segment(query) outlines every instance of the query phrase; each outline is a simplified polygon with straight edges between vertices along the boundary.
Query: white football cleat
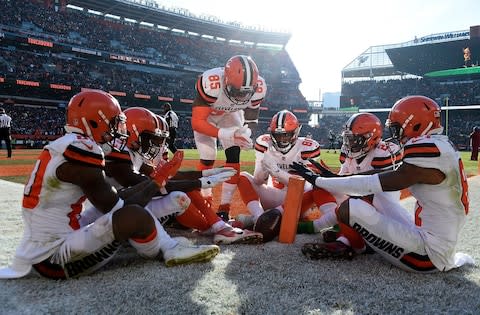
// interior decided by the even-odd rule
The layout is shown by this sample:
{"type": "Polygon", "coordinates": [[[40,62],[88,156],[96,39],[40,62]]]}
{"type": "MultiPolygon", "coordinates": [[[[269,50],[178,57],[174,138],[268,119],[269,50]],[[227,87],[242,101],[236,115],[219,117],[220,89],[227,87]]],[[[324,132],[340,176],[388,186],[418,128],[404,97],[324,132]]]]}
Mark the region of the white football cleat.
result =
{"type": "Polygon", "coordinates": [[[235,228],[228,225],[226,227],[219,231],[215,233],[214,238],[214,243],[219,244],[255,244],[262,243],[263,239],[263,235],[257,232],[235,228]]]}
{"type": "Polygon", "coordinates": [[[195,245],[190,242],[184,238],[180,239],[179,238],[175,238],[177,241],[177,245],[170,249],[166,250],[163,254],[166,266],[169,267],[185,264],[194,263],[205,262],[209,261],[213,258],[219,253],[220,249],[217,245],[195,245]]]}

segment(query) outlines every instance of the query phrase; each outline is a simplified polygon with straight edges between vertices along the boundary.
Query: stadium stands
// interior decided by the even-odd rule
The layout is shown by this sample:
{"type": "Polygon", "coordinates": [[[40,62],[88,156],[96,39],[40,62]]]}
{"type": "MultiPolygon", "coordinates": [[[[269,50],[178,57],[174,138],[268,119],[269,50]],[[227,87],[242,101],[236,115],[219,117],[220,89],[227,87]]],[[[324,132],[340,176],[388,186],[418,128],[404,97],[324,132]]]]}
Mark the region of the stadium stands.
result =
{"type": "MultiPolygon", "coordinates": [[[[349,114],[321,115],[318,126],[310,127],[307,123],[311,109],[298,87],[302,80],[285,48],[291,35],[245,28],[234,24],[201,21],[186,14],[171,13],[156,7],[146,8],[124,2],[114,7],[138,17],[147,10],[153,22],[158,18],[158,25],[172,23],[173,18],[181,20],[183,25],[227,37],[222,40],[189,32],[181,33],[159,27],[127,22],[123,17],[119,19],[72,9],[68,3],[91,5],[102,8],[111,6],[115,1],[63,1],[19,0],[0,2],[2,17],[0,24],[0,102],[13,115],[23,118],[14,120],[13,132],[18,144],[38,145],[61,134],[64,121],[64,106],[72,95],[85,88],[103,89],[115,95],[124,107],[143,106],[160,113],[164,102],[171,102],[183,121],[189,121],[196,77],[206,69],[222,65],[233,54],[249,54],[254,58],[269,87],[266,100],[263,104],[257,135],[266,131],[268,121],[277,110],[288,109],[296,113],[303,125],[302,134],[311,136],[324,145],[328,145],[328,131],[332,130],[339,135],[349,114]],[[271,47],[262,46],[259,41],[268,41],[272,43],[271,47]],[[229,41],[228,36],[239,36],[240,41],[229,41]]],[[[395,80],[388,78],[368,78],[364,80],[345,80],[342,86],[341,107],[355,106],[363,110],[389,108],[398,99],[406,95],[421,94],[435,99],[443,106],[451,106],[478,105],[480,100],[480,82],[478,78],[440,80],[410,76],[404,73],[395,80]]],[[[479,124],[480,113],[476,110],[465,111],[450,111],[447,124],[450,136],[461,149],[468,145],[468,135],[472,127],[479,124]]],[[[181,126],[177,140],[184,147],[194,146],[189,122],[181,126]]],[[[388,63],[380,68],[384,76],[395,74],[394,65],[388,63]]],[[[372,72],[364,69],[360,71],[349,65],[352,74],[372,72]]],[[[353,64],[364,65],[360,61],[369,59],[362,55],[353,64]]],[[[379,117],[384,121],[386,113],[378,112],[379,117]]]]}

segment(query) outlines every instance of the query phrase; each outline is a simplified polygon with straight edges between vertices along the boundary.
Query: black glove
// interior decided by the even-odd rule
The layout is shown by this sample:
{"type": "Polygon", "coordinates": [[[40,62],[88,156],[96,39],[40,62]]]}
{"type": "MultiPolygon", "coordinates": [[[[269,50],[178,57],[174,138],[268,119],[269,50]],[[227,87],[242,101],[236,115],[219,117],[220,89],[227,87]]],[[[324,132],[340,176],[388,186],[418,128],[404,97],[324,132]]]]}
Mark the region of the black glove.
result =
{"type": "Polygon", "coordinates": [[[323,162],[319,163],[319,162],[315,160],[310,158],[309,161],[314,167],[318,169],[320,177],[324,177],[328,178],[333,177],[341,177],[341,176],[334,173],[323,164],[323,162]]]}
{"type": "Polygon", "coordinates": [[[302,177],[309,182],[314,186],[316,186],[315,182],[316,180],[319,176],[314,172],[302,164],[295,162],[293,162],[290,166],[290,168],[294,170],[298,175],[302,177]]]}

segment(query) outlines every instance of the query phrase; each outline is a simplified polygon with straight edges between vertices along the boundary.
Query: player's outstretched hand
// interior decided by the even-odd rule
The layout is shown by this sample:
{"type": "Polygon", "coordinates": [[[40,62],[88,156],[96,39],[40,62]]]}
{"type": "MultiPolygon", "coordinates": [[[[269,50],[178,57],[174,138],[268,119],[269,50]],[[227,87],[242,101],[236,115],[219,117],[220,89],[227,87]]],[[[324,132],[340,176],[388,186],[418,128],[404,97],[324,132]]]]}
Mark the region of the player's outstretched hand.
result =
{"type": "Polygon", "coordinates": [[[230,169],[220,173],[204,177],[199,178],[199,179],[201,183],[201,188],[211,188],[229,179],[236,174],[236,170],[232,168],[230,169]]]}
{"type": "Polygon", "coordinates": [[[323,161],[321,161],[319,162],[311,158],[307,160],[312,164],[315,169],[316,172],[322,177],[328,177],[326,178],[333,177],[340,177],[340,175],[338,175],[333,172],[325,165],[323,161]]]}
{"type": "Polygon", "coordinates": [[[177,150],[170,161],[162,165],[157,167],[154,171],[151,176],[160,187],[163,187],[165,184],[167,179],[176,175],[177,172],[180,167],[184,157],[184,151],[180,150],[177,150]]]}
{"type": "Polygon", "coordinates": [[[218,174],[220,173],[232,171],[232,170],[235,171],[235,169],[231,167],[217,167],[219,168],[214,168],[202,170],[202,176],[205,177],[218,174]]]}
{"type": "Polygon", "coordinates": [[[297,162],[293,162],[290,166],[290,168],[294,170],[298,175],[304,178],[314,186],[316,186],[315,182],[316,180],[319,176],[314,173],[313,171],[306,167],[302,164],[297,162]]]}

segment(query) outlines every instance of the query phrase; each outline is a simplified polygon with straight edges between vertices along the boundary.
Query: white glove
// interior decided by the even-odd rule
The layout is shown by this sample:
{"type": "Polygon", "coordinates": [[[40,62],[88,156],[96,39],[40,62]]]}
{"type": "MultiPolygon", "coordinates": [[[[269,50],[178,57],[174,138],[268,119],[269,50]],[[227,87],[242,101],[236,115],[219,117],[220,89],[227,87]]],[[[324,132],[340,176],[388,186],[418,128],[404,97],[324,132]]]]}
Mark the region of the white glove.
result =
{"type": "Polygon", "coordinates": [[[252,133],[250,128],[246,125],[245,125],[234,132],[234,140],[235,144],[239,146],[242,149],[249,149],[253,147],[253,142],[251,139],[251,135],[252,133]]]}
{"type": "Polygon", "coordinates": [[[238,146],[243,149],[251,148],[253,146],[253,142],[250,138],[251,134],[251,130],[246,125],[240,128],[239,127],[225,128],[220,128],[218,134],[218,138],[222,143],[224,149],[234,146],[238,146]]]}
{"type": "Polygon", "coordinates": [[[227,171],[213,175],[208,176],[199,178],[199,179],[201,183],[201,188],[211,188],[229,179],[234,175],[236,174],[236,169],[232,169],[227,171]]]}
{"type": "Polygon", "coordinates": [[[290,177],[289,173],[279,168],[277,163],[274,161],[270,159],[266,159],[264,158],[261,162],[261,164],[265,171],[266,171],[273,177],[274,177],[282,183],[286,185],[287,185],[290,177]]]}
{"type": "Polygon", "coordinates": [[[236,170],[234,168],[230,167],[218,167],[220,168],[215,168],[202,170],[202,176],[205,177],[222,173],[228,171],[236,170]]]}

